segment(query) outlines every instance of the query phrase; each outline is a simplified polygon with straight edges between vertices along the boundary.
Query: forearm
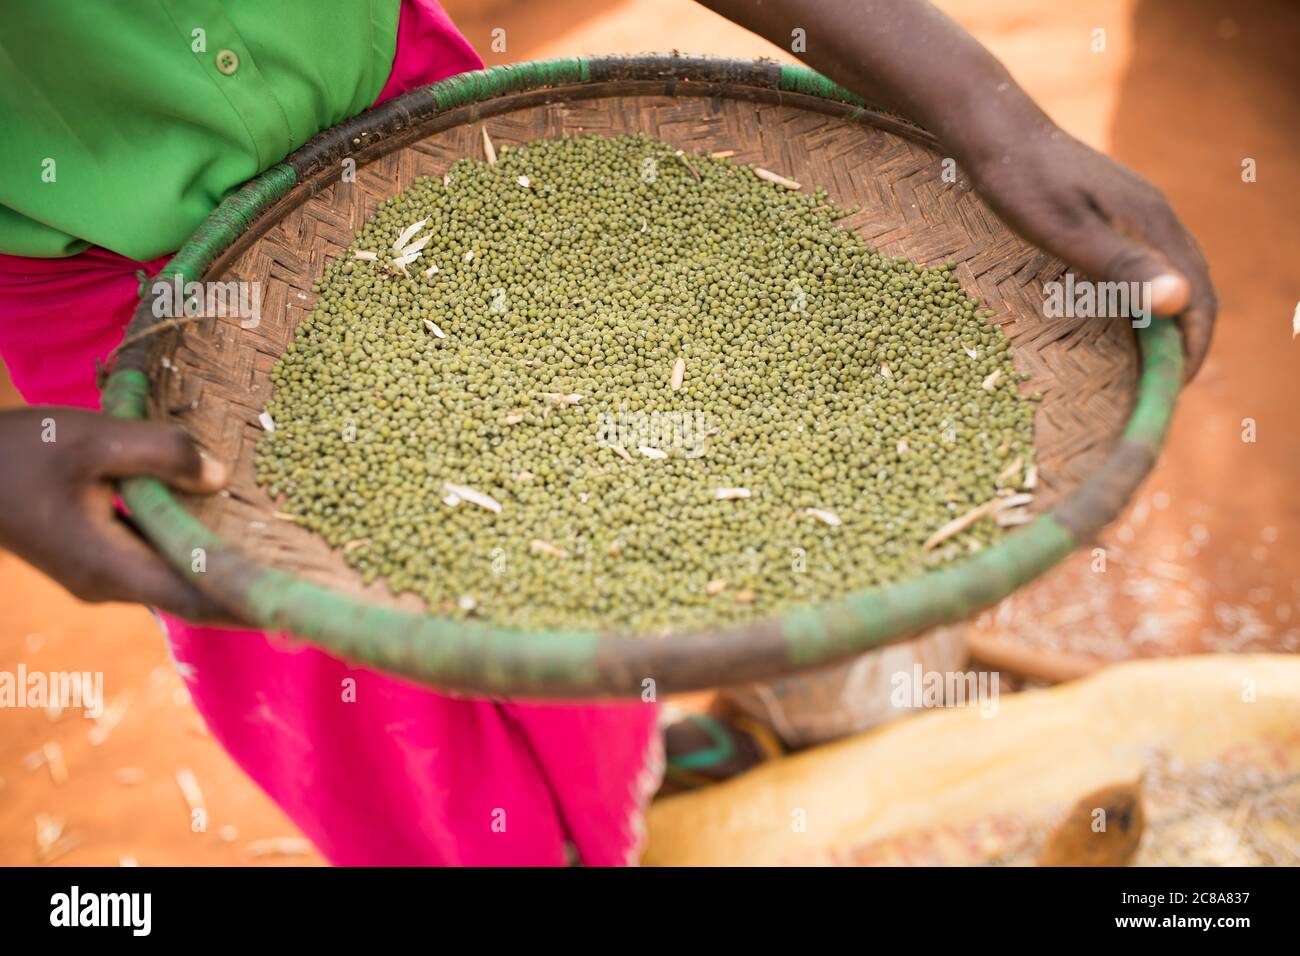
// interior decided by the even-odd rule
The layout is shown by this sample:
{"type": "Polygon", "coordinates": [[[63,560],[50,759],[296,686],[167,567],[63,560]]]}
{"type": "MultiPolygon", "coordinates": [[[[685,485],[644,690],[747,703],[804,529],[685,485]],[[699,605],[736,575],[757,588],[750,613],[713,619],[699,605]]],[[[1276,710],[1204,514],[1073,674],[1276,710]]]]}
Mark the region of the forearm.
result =
{"type": "Polygon", "coordinates": [[[1051,132],[1055,125],[1017,84],[1003,66],[972,36],[926,0],[699,0],[703,5],[789,50],[795,28],[804,30],[805,49],[795,54],[813,68],[852,91],[922,125],[937,136],[945,149],[964,164],[977,165],[994,159],[999,152],[1035,132],[1051,132]]]}

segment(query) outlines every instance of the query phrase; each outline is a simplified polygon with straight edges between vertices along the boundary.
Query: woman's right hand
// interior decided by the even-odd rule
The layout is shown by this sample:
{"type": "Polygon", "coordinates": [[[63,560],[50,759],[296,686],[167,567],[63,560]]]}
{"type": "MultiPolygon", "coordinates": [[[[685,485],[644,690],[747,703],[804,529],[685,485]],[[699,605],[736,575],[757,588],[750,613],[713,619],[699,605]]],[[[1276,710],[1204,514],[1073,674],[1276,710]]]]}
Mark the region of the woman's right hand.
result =
{"type": "Polygon", "coordinates": [[[146,422],[127,421],[73,408],[46,406],[0,412],[0,545],[37,567],[85,602],[120,601],[147,604],[192,620],[217,622],[230,617],[161,558],[115,508],[113,479],[144,475],[156,477],[184,491],[206,493],[218,491],[226,482],[226,468],[201,454],[181,428],[146,422]]]}

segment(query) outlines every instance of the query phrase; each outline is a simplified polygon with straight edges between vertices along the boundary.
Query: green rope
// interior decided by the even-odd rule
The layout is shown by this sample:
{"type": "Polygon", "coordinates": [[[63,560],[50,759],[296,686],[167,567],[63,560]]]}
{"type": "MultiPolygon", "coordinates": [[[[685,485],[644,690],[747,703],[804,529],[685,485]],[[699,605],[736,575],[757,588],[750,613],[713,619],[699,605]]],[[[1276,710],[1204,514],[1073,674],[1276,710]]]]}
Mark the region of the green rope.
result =
{"type": "Polygon", "coordinates": [[[1156,318],[1146,327],[1138,330],[1138,339],[1142,357],[1142,368],[1136,405],[1124,433],[1124,438],[1142,443],[1154,452],[1159,451],[1168,430],[1181,386],[1185,360],[1183,338],[1176,322],[1170,319],[1156,318]]]}
{"type": "Polygon", "coordinates": [[[779,88],[785,92],[793,92],[821,98],[836,100],[858,106],[868,105],[864,99],[822,75],[806,67],[795,64],[782,64],[780,70],[780,79],[779,88]]]}
{"type": "Polygon", "coordinates": [[[733,736],[716,719],[706,714],[689,715],[687,720],[704,730],[711,738],[713,746],[708,749],[691,753],[674,755],[668,758],[668,766],[673,769],[696,771],[711,769],[728,761],[735,755],[736,750],[733,736]]]}
{"type": "Polygon", "coordinates": [[[440,111],[497,97],[504,94],[540,87],[584,82],[587,78],[587,65],[585,59],[574,58],[507,65],[459,74],[433,85],[431,89],[435,103],[440,111]]]}
{"type": "Polygon", "coordinates": [[[280,163],[260,175],[223,200],[169,262],[161,274],[169,276],[180,274],[184,282],[193,281],[201,277],[218,255],[236,241],[263,212],[288,192],[298,182],[294,169],[285,163],[280,163]]]}

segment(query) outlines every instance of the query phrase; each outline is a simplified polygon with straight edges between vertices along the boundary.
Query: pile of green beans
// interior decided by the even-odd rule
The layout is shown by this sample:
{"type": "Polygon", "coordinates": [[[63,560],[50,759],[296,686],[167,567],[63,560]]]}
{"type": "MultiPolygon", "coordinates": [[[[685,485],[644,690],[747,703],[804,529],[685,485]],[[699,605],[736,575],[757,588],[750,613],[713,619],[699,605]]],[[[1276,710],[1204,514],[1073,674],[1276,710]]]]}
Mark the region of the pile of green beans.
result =
{"type": "Polygon", "coordinates": [[[950,264],[931,268],[875,252],[835,220],[850,214],[818,191],[787,189],[726,158],[687,154],[643,136],[608,138],[589,134],[501,149],[495,163],[460,159],[444,178],[424,178],[383,204],[317,283],[318,300],[273,370],[274,391],[257,457],[257,477],[284,514],[325,537],[366,580],[424,597],[435,613],[530,627],[597,627],[650,635],[743,621],[910,576],[988,544],[1004,532],[991,514],[937,543],[927,539],[951,520],[1024,484],[1032,467],[1033,400],[1020,395],[1007,338],[958,284],[950,264]]]}

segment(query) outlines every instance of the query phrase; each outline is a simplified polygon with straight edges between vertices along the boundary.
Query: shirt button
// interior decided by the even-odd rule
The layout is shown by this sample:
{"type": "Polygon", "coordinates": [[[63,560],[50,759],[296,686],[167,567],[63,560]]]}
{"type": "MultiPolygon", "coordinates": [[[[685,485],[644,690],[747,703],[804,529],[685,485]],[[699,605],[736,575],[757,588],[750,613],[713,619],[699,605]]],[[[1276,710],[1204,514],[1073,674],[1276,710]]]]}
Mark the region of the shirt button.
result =
{"type": "Polygon", "coordinates": [[[228,76],[233,74],[237,71],[239,64],[239,59],[237,55],[234,51],[227,49],[222,49],[216,55],[216,65],[218,70],[223,74],[228,76]]]}

